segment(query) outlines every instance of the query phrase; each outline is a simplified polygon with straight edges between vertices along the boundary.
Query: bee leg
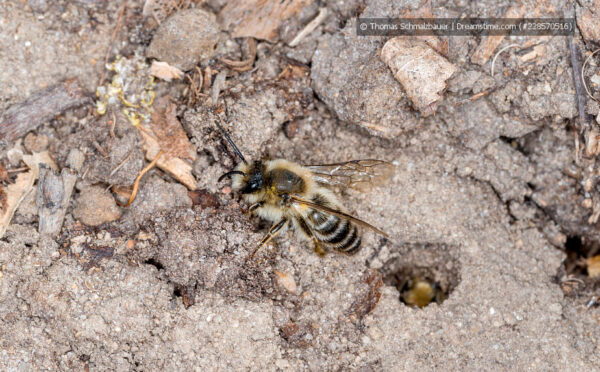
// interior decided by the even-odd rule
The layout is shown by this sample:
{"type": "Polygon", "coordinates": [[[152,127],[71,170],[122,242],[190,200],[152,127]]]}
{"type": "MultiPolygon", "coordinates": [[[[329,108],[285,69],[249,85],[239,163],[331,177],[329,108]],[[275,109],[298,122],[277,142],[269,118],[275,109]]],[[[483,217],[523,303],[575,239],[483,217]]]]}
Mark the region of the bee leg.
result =
{"type": "Polygon", "coordinates": [[[303,217],[299,216],[295,216],[296,222],[297,220],[298,225],[306,235],[308,235],[314,243],[314,249],[315,253],[321,257],[323,257],[326,255],[326,251],[323,248],[320,242],[313,233],[310,227],[306,222],[303,217]]]}
{"type": "Polygon", "coordinates": [[[324,257],[326,254],[326,252],[323,248],[321,244],[316,237],[313,236],[314,248],[315,253],[321,257],[324,257]]]}
{"type": "Polygon", "coordinates": [[[272,226],[269,231],[261,241],[258,246],[254,251],[249,257],[251,260],[257,252],[268,242],[278,233],[287,222],[287,218],[283,218],[276,224],[272,225],[272,226]]]}
{"type": "Polygon", "coordinates": [[[250,206],[248,211],[252,213],[253,212],[257,209],[264,205],[264,201],[260,201],[250,206]]]}

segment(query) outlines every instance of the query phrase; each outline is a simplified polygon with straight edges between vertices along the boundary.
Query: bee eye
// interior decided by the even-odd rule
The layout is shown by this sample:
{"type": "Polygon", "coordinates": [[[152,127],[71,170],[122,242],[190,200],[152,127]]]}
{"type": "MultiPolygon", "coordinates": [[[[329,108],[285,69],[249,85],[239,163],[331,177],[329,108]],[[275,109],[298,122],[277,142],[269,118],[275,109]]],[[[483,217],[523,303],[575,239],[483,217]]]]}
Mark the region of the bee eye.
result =
{"type": "Polygon", "coordinates": [[[261,189],[263,185],[263,178],[261,173],[252,173],[246,185],[239,191],[242,193],[252,193],[257,191],[261,189]]]}

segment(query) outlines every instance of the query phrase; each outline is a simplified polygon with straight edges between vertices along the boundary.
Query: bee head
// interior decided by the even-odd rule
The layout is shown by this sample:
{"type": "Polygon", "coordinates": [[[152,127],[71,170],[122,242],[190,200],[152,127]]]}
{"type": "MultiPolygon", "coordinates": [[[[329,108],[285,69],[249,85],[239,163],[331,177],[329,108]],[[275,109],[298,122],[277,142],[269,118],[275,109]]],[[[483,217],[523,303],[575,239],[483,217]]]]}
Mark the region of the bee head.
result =
{"type": "Polygon", "coordinates": [[[253,193],[259,190],[263,187],[264,183],[264,168],[263,163],[259,161],[255,161],[249,168],[242,180],[241,184],[239,189],[242,194],[248,194],[253,193]]]}
{"type": "Polygon", "coordinates": [[[218,181],[220,181],[227,177],[232,177],[232,184],[233,189],[238,190],[243,194],[250,194],[260,190],[264,184],[264,170],[265,172],[264,164],[260,161],[256,161],[251,164],[246,163],[242,163],[237,166],[235,170],[226,173],[221,176],[218,181]]]}

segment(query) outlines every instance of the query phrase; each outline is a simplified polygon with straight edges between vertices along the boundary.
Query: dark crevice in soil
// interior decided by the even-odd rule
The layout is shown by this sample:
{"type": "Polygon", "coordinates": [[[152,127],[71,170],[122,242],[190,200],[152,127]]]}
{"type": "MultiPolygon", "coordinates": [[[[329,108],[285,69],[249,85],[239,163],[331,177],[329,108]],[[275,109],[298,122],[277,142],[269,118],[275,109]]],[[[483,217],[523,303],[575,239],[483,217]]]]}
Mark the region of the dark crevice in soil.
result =
{"type": "Polygon", "coordinates": [[[466,178],[471,180],[477,183],[483,184],[488,186],[494,194],[501,205],[503,205],[507,215],[508,215],[510,220],[509,222],[512,226],[517,219],[510,210],[510,204],[511,200],[504,201],[502,198],[501,193],[495,188],[491,182],[487,181],[481,180],[472,176],[463,177],[456,175],[457,177],[462,178],[466,178]]]}
{"type": "Polygon", "coordinates": [[[147,260],[143,263],[146,264],[151,265],[157,268],[158,270],[159,271],[164,270],[164,266],[158,261],[154,258],[151,258],[147,260]]]}
{"type": "Polygon", "coordinates": [[[522,137],[514,138],[504,136],[500,136],[499,139],[509,145],[510,147],[519,152],[525,156],[529,156],[529,152],[527,150],[520,141],[522,137]]]}
{"type": "Polygon", "coordinates": [[[567,257],[564,262],[567,275],[574,274],[586,275],[585,268],[582,261],[597,254],[600,250],[600,244],[596,241],[591,241],[587,242],[586,239],[580,236],[568,236],[564,248],[567,257]]]}
{"type": "Polygon", "coordinates": [[[600,292],[600,281],[589,276],[586,269],[586,259],[598,254],[600,251],[600,244],[596,241],[586,241],[585,237],[574,235],[568,236],[564,247],[566,257],[554,278],[554,282],[560,286],[566,298],[575,305],[583,305],[588,308],[599,306],[598,297],[597,293],[600,292]]]}

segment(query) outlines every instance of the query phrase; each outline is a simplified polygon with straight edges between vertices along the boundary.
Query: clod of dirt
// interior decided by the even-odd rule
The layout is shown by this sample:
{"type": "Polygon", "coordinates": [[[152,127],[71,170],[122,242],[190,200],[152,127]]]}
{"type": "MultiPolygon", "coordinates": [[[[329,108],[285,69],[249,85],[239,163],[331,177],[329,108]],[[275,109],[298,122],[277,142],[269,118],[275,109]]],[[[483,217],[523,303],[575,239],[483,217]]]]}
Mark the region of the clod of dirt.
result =
{"type": "Polygon", "coordinates": [[[332,35],[325,35],[321,38],[312,60],[311,78],[313,88],[317,94],[337,115],[341,120],[365,127],[373,134],[390,138],[417,127],[418,123],[417,118],[413,112],[406,94],[395,79],[387,66],[382,61],[376,53],[383,43],[372,39],[355,36],[356,26],[353,21],[349,21],[343,31],[332,35]]]}
{"type": "Polygon", "coordinates": [[[283,124],[304,116],[313,106],[313,91],[307,87],[310,83],[308,70],[306,66],[287,64],[275,80],[260,81],[248,87],[237,86],[224,93],[225,110],[212,108],[205,105],[186,111],[182,121],[183,126],[198,148],[201,162],[196,162],[194,170],[198,178],[199,187],[214,186],[216,180],[224,169],[231,168],[238,160],[216,126],[215,121],[222,125],[247,159],[258,159],[264,156],[283,124]],[[217,163],[220,168],[209,168],[217,163]]]}
{"type": "Polygon", "coordinates": [[[98,186],[91,186],[82,190],[76,201],[73,211],[73,217],[86,225],[91,226],[97,226],[103,223],[110,222],[120,218],[121,212],[119,208],[118,208],[112,195],[102,187],[98,186]]]}
{"type": "Polygon", "coordinates": [[[584,39],[597,43],[600,43],[600,0],[594,0],[590,2],[582,2],[581,5],[576,7],[577,19],[577,25],[584,39]]]}
{"type": "Polygon", "coordinates": [[[80,171],[85,161],[85,155],[81,150],[74,148],[69,152],[67,158],[66,162],[69,167],[74,170],[78,172],[80,171]]]}
{"type": "Polygon", "coordinates": [[[565,176],[564,170],[570,168],[574,161],[575,151],[571,133],[565,130],[554,130],[544,129],[538,133],[532,134],[525,146],[525,151],[529,153],[530,160],[534,166],[534,173],[530,182],[534,189],[532,200],[546,212],[561,228],[566,235],[583,237],[592,241],[600,241],[600,230],[596,224],[591,224],[587,222],[592,211],[581,205],[586,191],[582,190],[581,180],[571,177],[565,176]]]}
{"type": "Polygon", "coordinates": [[[456,72],[457,68],[424,42],[401,37],[397,37],[388,41],[384,46],[381,52],[381,58],[389,66],[397,80],[401,83],[407,94],[417,109],[425,116],[429,116],[435,112],[438,101],[442,98],[440,94],[446,87],[446,81],[456,72]]]}
{"type": "Polygon", "coordinates": [[[100,130],[95,128],[107,129],[111,127],[109,115],[105,115],[96,122],[93,127],[80,134],[84,141],[89,141],[89,155],[85,166],[90,166],[85,179],[94,182],[102,182],[112,185],[128,186],[133,184],[137,176],[144,166],[144,155],[140,144],[142,140],[138,130],[131,126],[122,112],[117,112],[115,116],[117,123],[114,130],[114,136],[110,134],[110,130],[100,130]]]}
{"type": "Polygon", "coordinates": [[[274,283],[272,268],[264,258],[247,259],[249,255],[255,248],[262,235],[253,232],[253,227],[237,207],[230,206],[216,210],[195,208],[176,209],[169,212],[154,214],[150,220],[142,229],[157,235],[158,246],[132,253],[142,258],[152,255],[154,260],[163,268],[168,279],[179,287],[193,288],[195,287],[216,292],[227,297],[242,297],[248,299],[256,300],[266,297],[273,297],[281,291],[274,283]]]}
{"type": "Polygon", "coordinates": [[[218,39],[219,28],[214,14],[198,9],[189,9],[177,12],[161,24],[152,41],[146,53],[147,56],[156,58],[180,69],[184,71],[189,70],[203,59],[211,58],[215,53],[214,49],[218,39]]]}
{"type": "Polygon", "coordinates": [[[167,182],[157,177],[149,177],[142,180],[139,193],[122,220],[124,224],[132,224],[136,225],[141,223],[151,216],[161,211],[166,211],[180,207],[192,207],[192,202],[187,193],[187,189],[183,185],[172,182],[167,182]]]}
{"type": "Polygon", "coordinates": [[[24,145],[27,150],[31,153],[38,153],[46,150],[48,146],[48,137],[43,134],[37,135],[33,133],[29,133],[24,140],[24,145]]]}
{"type": "Polygon", "coordinates": [[[306,348],[311,346],[313,337],[311,333],[314,331],[310,325],[305,322],[303,324],[299,324],[294,322],[289,322],[280,328],[280,334],[282,338],[288,342],[290,346],[297,348],[306,348]]]}

